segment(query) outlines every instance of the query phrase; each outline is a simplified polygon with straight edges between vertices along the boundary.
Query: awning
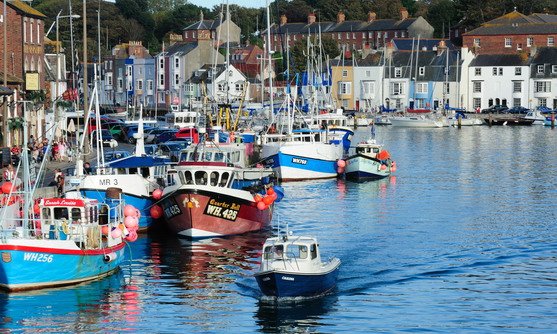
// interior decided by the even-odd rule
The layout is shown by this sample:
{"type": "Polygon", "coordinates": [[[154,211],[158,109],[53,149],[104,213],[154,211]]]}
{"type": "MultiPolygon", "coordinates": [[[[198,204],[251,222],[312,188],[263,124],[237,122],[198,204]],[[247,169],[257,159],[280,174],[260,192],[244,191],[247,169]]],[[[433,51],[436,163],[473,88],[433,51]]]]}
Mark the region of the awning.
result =
{"type": "Polygon", "coordinates": [[[13,94],[13,90],[5,86],[0,86],[0,96],[8,95],[12,95],[13,94]]]}

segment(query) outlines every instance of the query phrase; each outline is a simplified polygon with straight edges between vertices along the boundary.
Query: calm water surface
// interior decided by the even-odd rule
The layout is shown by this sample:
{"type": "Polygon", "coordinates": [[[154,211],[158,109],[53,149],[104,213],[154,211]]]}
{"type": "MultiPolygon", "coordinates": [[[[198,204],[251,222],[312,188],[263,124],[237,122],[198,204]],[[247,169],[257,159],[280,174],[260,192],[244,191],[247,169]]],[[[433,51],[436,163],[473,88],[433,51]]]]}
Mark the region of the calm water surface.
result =
{"type": "MultiPolygon", "coordinates": [[[[184,332],[212,333],[287,332],[351,333],[390,332],[555,332],[557,320],[557,130],[534,126],[530,127],[478,127],[458,129],[429,129],[377,128],[378,140],[385,143],[399,167],[395,176],[380,181],[358,184],[337,180],[283,184],[287,195],[276,208],[274,222],[288,223],[294,233],[318,236],[324,256],[337,256],[343,261],[336,292],[322,298],[278,303],[262,298],[252,275],[257,268],[260,246],[272,231],[194,242],[181,241],[171,236],[153,234],[142,237],[127,250],[133,260],[123,266],[121,272],[106,279],[74,287],[8,295],[0,293],[0,321],[4,332],[110,332],[117,331],[169,333],[184,332]]],[[[358,129],[355,141],[365,139],[368,129],[358,129]]]]}

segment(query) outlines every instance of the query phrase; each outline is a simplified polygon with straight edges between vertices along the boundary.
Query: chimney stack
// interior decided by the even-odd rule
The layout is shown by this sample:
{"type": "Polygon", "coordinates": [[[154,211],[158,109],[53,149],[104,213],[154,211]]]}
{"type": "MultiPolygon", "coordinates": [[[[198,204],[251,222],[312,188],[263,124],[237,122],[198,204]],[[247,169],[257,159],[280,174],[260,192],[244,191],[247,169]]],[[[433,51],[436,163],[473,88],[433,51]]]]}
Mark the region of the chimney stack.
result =
{"type": "Polygon", "coordinates": [[[437,50],[437,54],[438,56],[442,54],[447,48],[446,44],[444,40],[441,40],[438,45],[437,50]]]}
{"type": "Polygon", "coordinates": [[[286,14],[285,16],[284,14],[280,16],[280,26],[282,26],[287,23],[287,19],[286,14]]]}
{"type": "Polygon", "coordinates": [[[371,22],[375,20],[376,18],[376,13],[374,12],[368,12],[368,17],[367,22],[371,22]]]}
{"type": "Polygon", "coordinates": [[[316,17],[315,13],[309,13],[307,19],[307,24],[311,24],[315,23],[316,19],[316,17]]]}
{"type": "Polygon", "coordinates": [[[404,20],[408,18],[409,17],[408,12],[408,10],[404,7],[403,6],[400,10],[400,14],[401,20],[404,20]]]}
{"type": "Polygon", "coordinates": [[[337,15],[337,23],[343,23],[345,20],[345,14],[341,11],[339,11],[337,15]]]}

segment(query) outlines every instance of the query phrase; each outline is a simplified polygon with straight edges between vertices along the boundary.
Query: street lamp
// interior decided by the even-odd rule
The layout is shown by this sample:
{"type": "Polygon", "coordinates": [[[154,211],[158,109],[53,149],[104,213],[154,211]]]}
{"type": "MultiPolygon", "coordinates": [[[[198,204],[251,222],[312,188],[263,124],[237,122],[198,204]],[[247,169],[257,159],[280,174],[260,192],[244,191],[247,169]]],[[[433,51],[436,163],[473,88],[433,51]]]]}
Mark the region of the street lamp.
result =
{"type": "Polygon", "coordinates": [[[58,123],[60,120],[57,104],[58,99],[60,95],[59,86],[59,82],[62,72],[61,74],[60,52],[59,29],[59,18],[80,18],[80,15],[61,15],[61,10],[57,15],[55,20],[56,28],[56,86],[54,104],[54,115],[55,123],[58,123]]]}

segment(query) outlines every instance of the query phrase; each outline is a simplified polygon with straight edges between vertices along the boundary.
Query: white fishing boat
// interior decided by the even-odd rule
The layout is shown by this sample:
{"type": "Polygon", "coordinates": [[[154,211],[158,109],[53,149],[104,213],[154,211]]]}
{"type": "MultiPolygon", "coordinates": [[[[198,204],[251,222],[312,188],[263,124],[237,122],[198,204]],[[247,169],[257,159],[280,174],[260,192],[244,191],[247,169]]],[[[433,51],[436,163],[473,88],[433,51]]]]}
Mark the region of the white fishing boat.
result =
{"type": "Polygon", "coordinates": [[[259,271],[254,274],[256,280],[262,293],[267,296],[280,297],[313,297],[325,294],[333,289],[336,285],[339,269],[341,262],[338,258],[333,258],[327,261],[323,261],[317,239],[313,237],[288,235],[289,233],[275,237],[269,238],[264,242],[259,271]]]}
{"type": "MultiPolygon", "coordinates": [[[[391,158],[390,154],[387,150],[383,149],[383,145],[377,143],[374,138],[370,138],[365,141],[359,142],[351,153],[345,160],[344,167],[345,179],[353,181],[360,182],[380,179],[391,175],[391,173],[396,171],[396,163],[391,158]]],[[[339,160],[339,168],[342,168],[342,164],[339,160]]]]}

